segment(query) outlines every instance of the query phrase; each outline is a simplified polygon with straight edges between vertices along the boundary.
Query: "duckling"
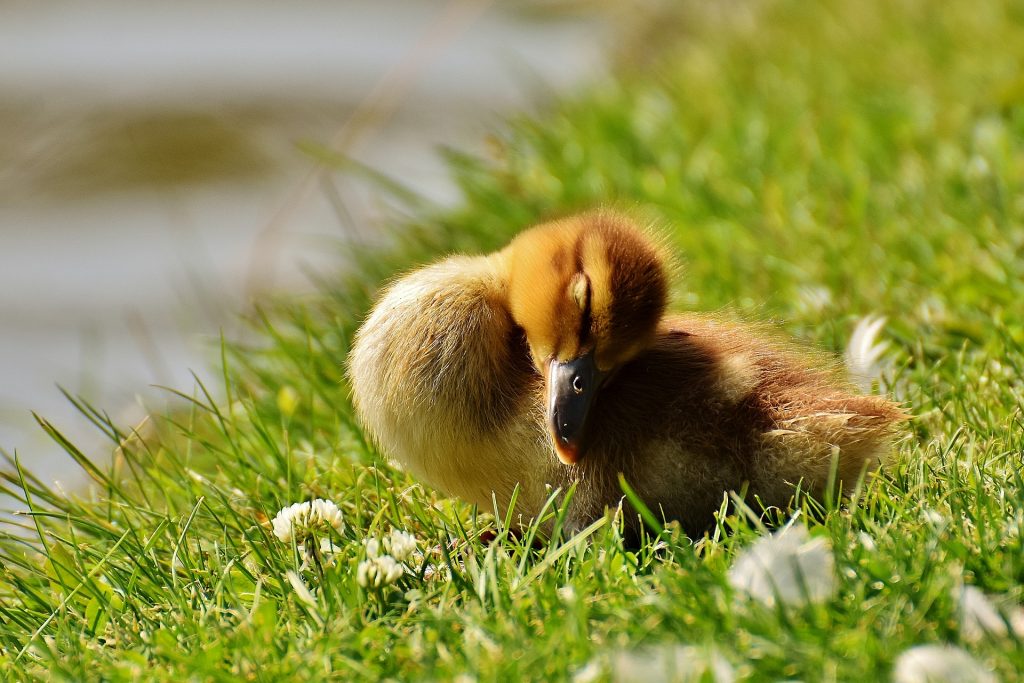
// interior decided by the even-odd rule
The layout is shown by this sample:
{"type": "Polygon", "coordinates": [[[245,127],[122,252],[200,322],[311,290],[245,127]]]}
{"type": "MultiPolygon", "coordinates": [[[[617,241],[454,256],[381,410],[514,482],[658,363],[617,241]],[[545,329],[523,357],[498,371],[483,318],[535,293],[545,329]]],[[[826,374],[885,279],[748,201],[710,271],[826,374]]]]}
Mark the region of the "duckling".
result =
{"type": "Polygon", "coordinates": [[[528,228],[499,252],[476,257],[454,256],[404,275],[386,289],[358,332],[348,361],[354,404],[367,431],[384,452],[427,483],[485,508],[506,510],[518,485],[517,511],[525,520],[538,514],[552,487],[576,486],[567,521],[579,529],[622,501],[620,473],[651,510],[697,534],[712,524],[726,492],[746,489],[764,505],[785,507],[797,486],[821,494],[836,455],[839,480],[848,487],[884,460],[904,411],[886,398],[857,394],[826,361],[773,338],[762,329],[695,314],[666,314],[671,258],[659,242],[624,216],[600,210],[528,228]]]}

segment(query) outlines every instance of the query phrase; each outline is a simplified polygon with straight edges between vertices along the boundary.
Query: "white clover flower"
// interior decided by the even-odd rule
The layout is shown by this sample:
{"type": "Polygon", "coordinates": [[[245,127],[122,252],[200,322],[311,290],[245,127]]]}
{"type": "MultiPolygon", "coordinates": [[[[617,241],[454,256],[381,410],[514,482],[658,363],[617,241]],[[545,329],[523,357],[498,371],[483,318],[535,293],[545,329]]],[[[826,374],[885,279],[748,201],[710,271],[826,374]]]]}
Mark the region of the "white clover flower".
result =
{"type": "Polygon", "coordinates": [[[388,555],[380,555],[360,562],[357,569],[357,583],[364,588],[375,590],[395,582],[403,575],[404,571],[402,566],[392,557],[388,555]]]}
{"type": "Polygon", "coordinates": [[[893,669],[892,680],[896,683],[997,683],[997,679],[993,673],[986,669],[966,651],[951,645],[923,645],[910,648],[902,653],[898,658],[893,669]]]}
{"type": "Polygon", "coordinates": [[[862,390],[867,391],[871,390],[873,380],[881,380],[882,368],[881,359],[889,347],[889,341],[877,341],[877,337],[884,327],[887,319],[883,316],[876,316],[868,315],[857,322],[845,351],[845,362],[851,378],[862,390]]]}
{"type": "Polygon", "coordinates": [[[375,538],[367,538],[362,541],[365,548],[365,551],[367,558],[372,559],[377,558],[380,554],[380,541],[375,538]]]}
{"type": "Polygon", "coordinates": [[[414,534],[395,529],[392,529],[389,535],[385,536],[383,540],[383,546],[386,551],[399,562],[405,562],[412,557],[417,548],[417,540],[414,534]]]}
{"type": "Polygon", "coordinates": [[[828,543],[824,538],[811,538],[803,525],[793,525],[760,539],[740,553],[728,573],[728,581],[735,590],[769,607],[774,606],[777,599],[785,604],[801,605],[807,602],[821,602],[830,598],[835,590],[834,558],[828,543]]]}
{"type": "Polygon", "coordinates": [[[339,532],[343,529],[342,514],[336,504],[331,501],[322,499],[315,499],[282,508],[272,521],[274,534],[284,543],[289,543],[294,539],[305,541],[307,537],[312,536],[324,535],[332,529],[339,532]]]}

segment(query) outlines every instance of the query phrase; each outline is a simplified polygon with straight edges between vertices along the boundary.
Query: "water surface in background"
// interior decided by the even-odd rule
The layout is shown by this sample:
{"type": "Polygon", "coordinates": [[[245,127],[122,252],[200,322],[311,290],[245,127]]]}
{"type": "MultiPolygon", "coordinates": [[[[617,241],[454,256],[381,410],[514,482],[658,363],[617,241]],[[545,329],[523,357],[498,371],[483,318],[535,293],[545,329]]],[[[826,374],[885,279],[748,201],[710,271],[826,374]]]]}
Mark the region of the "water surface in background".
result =
{"type": "MultiPolygon", "coordinates": [[[[255,263],[275,290],[301,288],[303,267],[327,268],[354,223],[362,230],[385,230],[380,194],[347,178],[336,178],[334,201],[320,186],[289,210],[268,239],[267,225],[297,196],[297,187],[312,165],[295,143],[328,141],[383,77],[437,22],[443,3],[412,0],[278,3],[266,0],[153,3],[128,0],[89,2],[0,2],[0,446],[47,479],[76,480],[75,469],[34,423],[29,410],[39,411],[94,454],[110,451],[59,394],[58,384],[104,408],[121,423],[129,425],[168,399],[154,384],[191,390],[190,370],[206,368],[221,329],[231,335],[233,317],[247,302],[246,278],[255,263]]],[[[394,112],[353,150],[354,156],[440,203],[454,197],[435,149],[440,144],[479,150],[484,134],[506,114],[537,102],[540,92],[563,89],[590,77],[600,68],[601,23],[589,17],[526,18],[491,7],[464,29],[446,37],[437,60],[426,60],[394,112]]]]}

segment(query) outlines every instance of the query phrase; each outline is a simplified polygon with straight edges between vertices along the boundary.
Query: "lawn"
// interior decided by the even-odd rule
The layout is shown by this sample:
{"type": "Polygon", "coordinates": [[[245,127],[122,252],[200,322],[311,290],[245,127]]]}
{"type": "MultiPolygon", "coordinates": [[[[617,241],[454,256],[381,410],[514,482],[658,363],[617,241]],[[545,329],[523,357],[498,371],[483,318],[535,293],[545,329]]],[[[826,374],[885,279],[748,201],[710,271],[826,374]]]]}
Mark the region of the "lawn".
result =
{"type": "Polygon", "coordinates": [[[113,452],[82,453],[43,418],[40,422],[94,481],[89,493],[68,497],[11,461],[3,486],[21,512],[0,536],[0,675],[8,679],[131,680],[648,680],[703,675],[705,680],[907,680],[913,668],[946,656],[971,671],[947,680],[1016,680],[1024,667],[1024,413],[1024,4],[1016,0],[768,1],[674,4],[624,46],[616,74],[532,117],[514,117],[495,131],[487,158],[447,153],[463,199],[444,211],[411,199],[388,248],[347,250],[352,268],[324,280],[318,295],[268,304],[245,344],[226,340],[217,359],[223,383],[184,389],[178,409],[131,429],[83,402],[79,407],[111,440],[113,452]],[[884,315],[878,390],[893,394],[913,415],[888,464],[848,501],[801,501],[763,521],[751,510],[732,508],[704,538],[688,539],[669,527],[635,551],[626,549],[612,514],[580,536],[536,542],[508,534],[505,521],[429,490],[387,464],[366,440],[352,414],[343,370],[349,341],[381,284],[396,273],[453,251],[486,252],[538,220],[600,205],[621,208],[664,226],[685,267],[674,294],[674,306],[770,322],[805,342],[842,354],[859,320],[884,315]],[[745,590],[739,577],[763,551],[784,548],[798,540],[804,590],[745,590]],[[336,503],[342,524],[319,524],[314,538],[277,536],[270,520],[285,506],[319,498],[336,503]],[[394,572],[371,558],[386,551],[407,560],[394,572]],[[391,540],[394,529],[416,535],[416,552],[391,540]]]}

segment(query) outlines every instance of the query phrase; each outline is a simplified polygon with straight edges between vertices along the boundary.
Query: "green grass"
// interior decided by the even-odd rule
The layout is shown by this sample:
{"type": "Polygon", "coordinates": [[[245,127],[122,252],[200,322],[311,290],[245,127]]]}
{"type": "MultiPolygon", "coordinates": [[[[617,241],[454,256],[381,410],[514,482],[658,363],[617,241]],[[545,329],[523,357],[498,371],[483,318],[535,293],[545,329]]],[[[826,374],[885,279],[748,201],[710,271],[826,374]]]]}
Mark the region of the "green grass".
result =
{"type": "Polygon", "coordinates": [[[1024,649],[1015,635],[970,638],[959,622],[958,587],[970,583],[1012,606],[1024,601],[1024,88],[1024,4],[1014,0],[927,2],[769,0],[707,13],[691,2],[661,18],[613,79],[496,132],[490,159],[449,154],[464,200],[452,211],[416,206],[395,248],[367,256],[309,300],[281,302],[255,321],[256,342],[223,345],[223,385],[189,391],[182,408],[131,431],[82,403],[81,408],[116,445],[111,465],[107,453],[82,454],[43,420],[42,424],[95,481],[90,496],[71,498],[13,466],[3,485],[25,512],[0,537],[0,672],[5,678],[214,680],[403,679],[555,680],[609,676],[603,666],[616,652],[681,644],[714,649],[742,680],[887,680],[901,651],[923,642],[959,644],[1007,682],[1024,670],[1024,649]],[[715,533],[694,542],[669,532],[634,552],[625,550],[613,520],[586,536],[533,545],[506,535],[502,521],[434,493],[383,463],[353,419],[342,369],[351,336],[383,279],[446,252],[490,250],[533,221],[600,204],[627,208],[666,226],[686,266],[675,293],[678,306],[778,321],[791,335],[839,352],[862,315],[886,315],[890,369],[884,383],[915,415],[890,464],[846,505],[802,505],[812,535],[831,542],[838,590],[822,604],[769,608],[740,599],[725,577],[736,556],[764,532],[747,514],[724,516],[715,533]],[[282,506],[316,497],[333,499],[346,516],[333,562],[311,563],[272,534],[268,521],[282,506]],[[428,557],[391,590],[368,594],[355,580],[363,539],[396,527],[415,531],[428,557]],[[448,571],[424,576],[428,562],[448,571]]]}

